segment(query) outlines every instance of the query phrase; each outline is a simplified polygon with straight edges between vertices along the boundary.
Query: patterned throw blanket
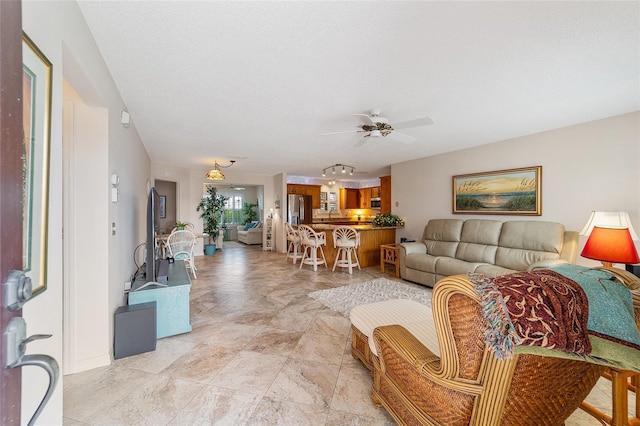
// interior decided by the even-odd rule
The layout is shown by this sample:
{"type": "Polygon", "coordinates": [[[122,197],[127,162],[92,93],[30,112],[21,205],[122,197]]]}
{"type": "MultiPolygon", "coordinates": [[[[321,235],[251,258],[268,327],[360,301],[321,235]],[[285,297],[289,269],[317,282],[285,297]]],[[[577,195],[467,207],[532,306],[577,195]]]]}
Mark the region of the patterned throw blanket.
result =
{"type": "Polygon", "coordinates": [[[580,355],[589,355],[591,351],[589,335],[595,335],[640,350],[640,336],[634,321],[631,295],[625,287],[614,281],[612,276],[605,272],[574,265],[569,265],[558,268],[514,273],[490,279],[480,274],[469,273],[469,278],[480,295],[488,325],[486,340],[498,358],[502,359],[513,356],[514,345],[535,346],[560,350],[580,355]]]}

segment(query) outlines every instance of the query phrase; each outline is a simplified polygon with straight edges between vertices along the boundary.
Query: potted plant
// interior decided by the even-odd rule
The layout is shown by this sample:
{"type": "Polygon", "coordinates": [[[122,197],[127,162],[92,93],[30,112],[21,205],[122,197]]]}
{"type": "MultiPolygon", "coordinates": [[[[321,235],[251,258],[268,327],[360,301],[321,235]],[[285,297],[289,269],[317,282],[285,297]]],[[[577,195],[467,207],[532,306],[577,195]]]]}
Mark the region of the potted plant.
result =
{"type": "Polygon", "coordinates": [[[403,227],[405,221],[398,216],[394,214],[390,213],[383,213],[378,215],[374,218],[372,222],[374,226],[385,227],[396,227],[394,226],[403,227]]]}
{"type": "Polygon", "coordinates": [[[258,204],[254,204],[248,203],[245,202],[243,206],[243,213],[245,221],[244,222],[245,225],[253,221],[257,220],[258,216],[256,211],[253,208],[258,206],[258,204]]]}
{"type": "Polygon", "coordinates": [[[188,222],[177,221],[175,225],[176,229],[179,230],[184,230],[188,225],[192,225],[188,222]]]}
{"type": "Polygon", "coordinates": [[[201,212],[200,216],[203,220],[203,232],[208,235],[204,248],[205,250],[205,254],[214,254],[216,249],[215,240],[218,234],[223,211],[227,197],[218,194],[216,188],[212,186],[208,186],[207,193],[196,207],[196,211],[201,212]]]}

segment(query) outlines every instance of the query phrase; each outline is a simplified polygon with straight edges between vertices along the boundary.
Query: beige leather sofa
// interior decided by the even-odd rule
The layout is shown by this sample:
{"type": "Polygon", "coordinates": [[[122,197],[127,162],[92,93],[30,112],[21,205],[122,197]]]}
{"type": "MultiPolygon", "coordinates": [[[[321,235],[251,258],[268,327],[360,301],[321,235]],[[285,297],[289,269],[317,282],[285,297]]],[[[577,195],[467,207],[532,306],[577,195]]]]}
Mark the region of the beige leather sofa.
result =
{"type": "Polygon", "coordinates": [[[489,277],[493,277],[513,272],[553,266],[565,263],[575,263],[577,253],[578,233],[574,231],[566,231],[562,224],[553,222],[533,221],[504,221],[477,219],[435,219],[429,221],[425,228],[421,242],[401,243],[399,251],[400,277],[406,280],[433,287],[437,281],[445,277],[470,272],[481,273],[489,277]]]}
{"type": "Polygon", "coordinates": [[[244,231],[244,226],[238,226],[237,229],[238,241],[247,245],[262,244],[263,238],[263,234],[262,223],[260,223],[255,227],[244,231]]]}

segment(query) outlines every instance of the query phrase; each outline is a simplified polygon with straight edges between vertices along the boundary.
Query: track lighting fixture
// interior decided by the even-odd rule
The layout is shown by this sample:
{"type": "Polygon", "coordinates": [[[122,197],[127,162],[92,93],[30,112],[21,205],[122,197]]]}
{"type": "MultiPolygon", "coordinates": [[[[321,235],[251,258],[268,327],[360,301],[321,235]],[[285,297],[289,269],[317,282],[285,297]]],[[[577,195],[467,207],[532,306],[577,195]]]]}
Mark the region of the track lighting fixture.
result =
{"type": "Polygon", "coordinates": [[[355,171],[355,167],[354,166],[338,163],[336,165],[330,166],[327,167],[322,170],[322,176],[325,177],[328,170],[332,170],[331,171],[332,174],[336,174],[336,167],[341,168],[341,172],[342,174],[346,174],[348,169],[350,169],[349,171],[349,175],[353,176],[353,175],[355,171]]]}

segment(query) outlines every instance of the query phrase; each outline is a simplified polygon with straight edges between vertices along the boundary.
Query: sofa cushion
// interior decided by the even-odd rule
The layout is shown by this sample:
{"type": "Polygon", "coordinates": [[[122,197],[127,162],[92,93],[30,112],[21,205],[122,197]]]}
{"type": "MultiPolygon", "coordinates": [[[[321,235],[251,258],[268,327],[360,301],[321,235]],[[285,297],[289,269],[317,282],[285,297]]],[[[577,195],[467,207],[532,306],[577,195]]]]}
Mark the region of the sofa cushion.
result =
{"type": "Polygon", "coordinates": [[[428,272],[435,273],[436,269],[436,262],[439,257],[425,254],[416,253],[412,254],[407,254],[405,260],[407,268],[428,272]]]}
{"type": "Polygon", "coordinates": [[[250,222],[248,223],[246,223],[243,229],[245,231],[246,231],[252,227],[252,223],[250,222]]]}
{"type": "Polygon", "coordinates": [[[470,219],[465,221],[462,229],[460,241],[463,242],[497,246],[500,238],[503,222],[494,220],[486,220],[470,219]]]}
{"type": "Polygon", "coordinates": [[[544,251],[558,254],[561,252],[564,238],[565,229],[562,224],[549,222],[523,221],[510,221],[503,224],[503,229],[500,235],[499,246],[504,247],[526,249],[524,250],[544,251]]]}
{"type": "Polygon", "coordinates": [[[436,273],[443,276],[449,276],[469,272],[474,272],[483,263],[473,262],[469,262],[462,260],[454,258],[442,257],[438,257],[436,264],[436,273]]]}
{"type": "Polygon", "coordinates": [[[497,246],[500,237],[500,233],[502,226],[502,222],[493,220],[476,220],[472,219],[464,222],[461,235],[461,240],[458,246],[455,257],[470,262],[495,263],[495,258],[497,246]]]}
{"type": "Polygon", "coordinates": [[[475,273],[483,274],[488,277],[496,277],[501,275],[510,274],[516,272],[516,270],[505,268],[497,265],[489,264],[481,264],[476,268],[475,273]]]}
{"type": "Polygon", "coordinates": [[[454,257],[458,246],[464,221],[455,219],[433,219],[428,222],[423,235],[423,240],[427,248],[427,253],[436,256],[443,256],[454,257]]]}
{"type": "Polygon", "coordinates": [[[523,221],[512,221],[503,223],[495,264],[506,268],[521,271],[526,270],[531,264],[541,260],[554,259],[559,259],[563,244],[565,229],[562,224],[549,222],[523,221]]]}
{"type": "Polygon", "coordinates": [[[495,259],[497,248],[498,246],[460,242],[456,254],[456,258],[469,262],[490,263],[495,263],[495,259]]]}

